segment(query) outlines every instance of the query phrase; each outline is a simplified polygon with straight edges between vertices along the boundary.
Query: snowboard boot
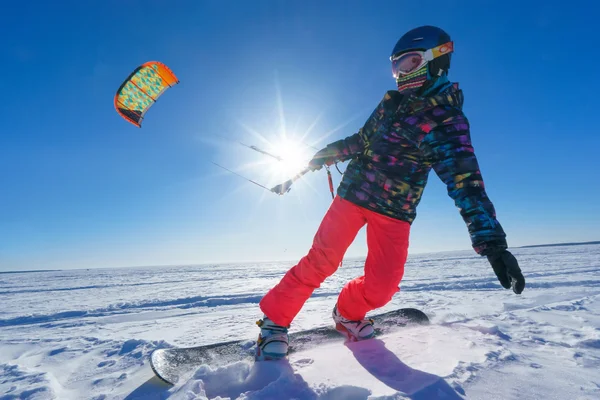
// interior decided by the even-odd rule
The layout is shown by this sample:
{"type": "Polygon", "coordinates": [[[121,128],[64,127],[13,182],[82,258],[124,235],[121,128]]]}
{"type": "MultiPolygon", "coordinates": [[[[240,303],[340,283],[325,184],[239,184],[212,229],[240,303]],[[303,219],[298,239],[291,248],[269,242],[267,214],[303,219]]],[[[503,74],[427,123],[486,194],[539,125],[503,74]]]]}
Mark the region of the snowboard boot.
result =
{"type": "Polygon", "coordinates": [[[289,343],[288,340],[288,327],[282,326],[276,324],[265,316],[264,318],[255,323],[262,329],[257,339],[256,360],[266,360],[281,359],[287,357],[289,343]]]}
{"type": "Polygon", "coordinates": [[[335,329],[351,341],[358,341],[372,338],[375,334],[373,325],[374,321],[371,319],[365,319],[353,321],[345,318],[340,315],[337,309],[337,305],[333,308],[332,317],[336,324],[335,329]]]}

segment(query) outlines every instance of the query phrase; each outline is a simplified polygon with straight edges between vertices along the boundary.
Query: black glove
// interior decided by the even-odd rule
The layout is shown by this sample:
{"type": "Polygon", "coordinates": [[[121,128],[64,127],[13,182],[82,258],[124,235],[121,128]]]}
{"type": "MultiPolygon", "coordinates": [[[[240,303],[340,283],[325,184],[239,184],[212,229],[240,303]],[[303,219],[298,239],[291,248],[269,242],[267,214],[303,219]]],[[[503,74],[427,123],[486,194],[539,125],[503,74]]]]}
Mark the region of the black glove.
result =
{"type": "Polygon", "coordinates": [[[507,289],[512,288],[516,294],[521,294],[525,287],[525,279],[523,275],[516,259],[508,250],[502,250],[504,251],[487,256],[488,259],[498,279],[503,287],[507,289]]]}
{"type": "Polygon", "coordinates": [[[311,170],[314,171],[320,170],[324,165],[328,165],[328,166],[333,164],[335,160],[332,154],[332,151],[326,147],[318,151],[309,162],[308,165],[311,170]]]}

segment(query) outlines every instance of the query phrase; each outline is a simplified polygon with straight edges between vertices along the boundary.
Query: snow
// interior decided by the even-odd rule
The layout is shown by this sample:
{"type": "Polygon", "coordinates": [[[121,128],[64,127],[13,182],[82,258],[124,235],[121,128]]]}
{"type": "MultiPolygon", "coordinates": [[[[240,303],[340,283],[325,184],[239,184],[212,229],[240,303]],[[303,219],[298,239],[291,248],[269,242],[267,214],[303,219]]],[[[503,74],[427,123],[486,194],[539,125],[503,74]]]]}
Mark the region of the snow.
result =
{"type": "MultiPolygon", "coordinates": [[[[254,339],[259,332],[254,323],[261,315],[257,305],[264,293],[276,283],[292,262],[56,271],[21,273],[0,273],[0,400],[26,399],[280,399],[484,399],[600,399],[600,244],[512,249],[527,277],[527,287],[521,297],[501,288],[486,260],[469,251],[410,255],[400,293],[380,312],[402,307],[416,307],[428,313],[433,324],[398,329],[370,341],[351,343],[332,341],[291,355],[288,360],[258,363],[239,362],[219,367],[204,364],[173,388],[153,377],[147,358],[153,349],[172,346],[190,346],[237,339],[254,339]]],[[[315,292],[292,325],[292,331],[327,325],[338,292],[347,280],[360,274],[363,260],[345,260],[344,266],[315,292]]]]}

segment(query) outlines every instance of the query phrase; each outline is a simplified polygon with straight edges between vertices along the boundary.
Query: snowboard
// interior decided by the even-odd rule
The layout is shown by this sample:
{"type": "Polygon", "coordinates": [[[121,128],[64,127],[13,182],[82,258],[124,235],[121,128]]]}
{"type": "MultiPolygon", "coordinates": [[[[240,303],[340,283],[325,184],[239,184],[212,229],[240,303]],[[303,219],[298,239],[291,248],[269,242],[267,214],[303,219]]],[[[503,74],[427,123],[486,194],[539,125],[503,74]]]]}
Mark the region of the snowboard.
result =
{"type": "MultiPolygon", "coordinates": [[[[179,381],[181,377],[190,373],[203,364],[207,364],[214,368],[244,360],[254,360],[256,349],[256,342],[252,340],[235,340],[226,342],[186,348],[166,348],[154,350],[150,356],[150,364],[153,371],[158,377],[167,383],[174,385],[179,381]]],[[[415,308],[402,308],[388,312],[371,316],[374,321],[375,337],[390,331],[397,327],[402,327],[415,324],[424,325],[429,324],[429,319],[425,313],[415,308]]],[[[333,321],[330,326],[320,327],[308,330],[300,331],[289,334],[290,345],[288,355],[310,348],[322,343],[333,340],[343,340],[347,338],[335,330],[333,321]]]]}

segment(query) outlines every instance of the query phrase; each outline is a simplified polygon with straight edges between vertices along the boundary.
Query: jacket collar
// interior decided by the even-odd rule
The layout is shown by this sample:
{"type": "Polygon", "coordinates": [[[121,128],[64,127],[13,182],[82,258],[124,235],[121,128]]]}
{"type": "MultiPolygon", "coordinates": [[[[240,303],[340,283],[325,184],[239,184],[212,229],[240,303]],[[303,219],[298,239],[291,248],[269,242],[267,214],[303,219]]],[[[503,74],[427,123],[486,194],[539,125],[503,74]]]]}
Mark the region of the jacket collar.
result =
{"type": "Polygon", "coordinates": [[[402,99],[398,110],[401,112],[413,114],[434,108],[438,106],[448,106],[462,109],[464,99],[462,90],[458,88],[458,83],[454,83],[446,89],[436,95],[423,97],[418,96],[411,94],[402,99]]]}

